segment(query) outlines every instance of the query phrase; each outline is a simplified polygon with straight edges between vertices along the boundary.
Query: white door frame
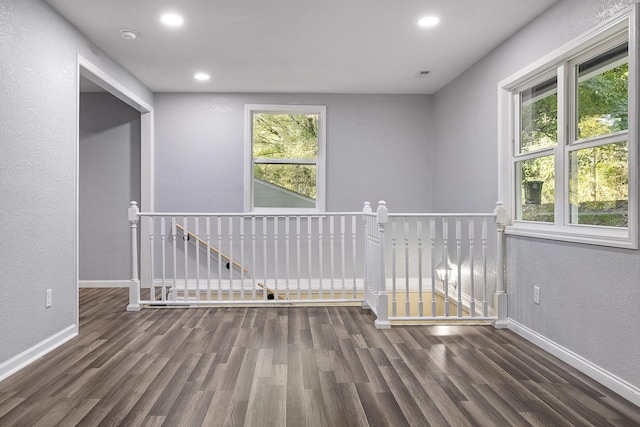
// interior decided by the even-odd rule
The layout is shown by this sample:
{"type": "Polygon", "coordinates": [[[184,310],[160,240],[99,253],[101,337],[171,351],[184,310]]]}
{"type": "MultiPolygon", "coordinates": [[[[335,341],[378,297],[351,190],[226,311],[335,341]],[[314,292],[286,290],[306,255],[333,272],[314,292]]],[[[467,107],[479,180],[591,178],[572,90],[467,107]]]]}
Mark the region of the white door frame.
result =
{"type": "MultiPolygon", "coordinates": [[[[154,112],[153,107],[117,80],[92,63],[78,53],[77,62],[76,141],[75,218],[76,235],[75,240],[75,271],[76,283],[79,284],[79,150],[80,76],[84,77],[91,81],[136,110],[140,112],[141,126],[141,198],[138,202],[140,210],[144,212],[152,212],[154,205],[154,112]]],[[[148,245],[140,245],[140,262],[141,282],[143,286],[150,284],[149,270],[150,250],[148,245]]],[[[148,224],[143,221],[140,225],[141,236],[148,232],[148,224]]],[[[79,326],[79,295],[76,295],[76,316],[79,326]]],[[[123,221],[126,227],[126,214],[128,206],[121,206],[123,221]]]]}

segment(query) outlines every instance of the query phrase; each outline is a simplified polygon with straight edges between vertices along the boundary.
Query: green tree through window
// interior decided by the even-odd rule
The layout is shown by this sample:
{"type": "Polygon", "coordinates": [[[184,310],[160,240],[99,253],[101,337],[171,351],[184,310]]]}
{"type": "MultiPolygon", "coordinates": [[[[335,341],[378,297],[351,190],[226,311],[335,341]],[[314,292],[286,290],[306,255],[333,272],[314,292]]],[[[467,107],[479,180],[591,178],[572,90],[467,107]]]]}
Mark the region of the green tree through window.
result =
{"type": "Polygon", "coordinates": [[[254,165],[254,177],[315,200],[316,194],[316,170],[315,165],[298,164],[297,159],[314,160],[318,158],[318,114],[280,114],[256,113],[253,117],[253,157],[261,160],[254,165]],[[269,159],[278,159],[288,163],[269,163],[269,159]]]}
{"type": "MultiPolygon", "coordinates": [[[[628,43],[623,43],[575,65],[575,100],[574,117],[572,121],[574,127],[573,138],[569,140],[569,202],[571,213],[571,223],[627,227],[628,207],[628,108],[628,79],[629,75],[628,56],[628,43]]],[[[539,155],[533,154],[516,165],[522,183],[521,196],[523,203],[521,219],[534,221],[553,222],[555,170],[554,156],[543,149],[557,145],[558,121],[558,98],[556,86],[556,76],[542,83],[520,92],[520,153],[529,153],[541,150],[539,155]],[[525,192],[529,183],[542,183],[541,197],[537,207],[529,206],[525,192]]]]}
{"type": "Polygon", "coordinates": [[[325,123],[326,107],[315,105],[256,105],[247,104],[245,108],[246,144],[249,167],[245,172],[245,206],[247,210],[275,211],[286,210],[298,211],[303,210],[324,211],[324,169],[325,123]]]}

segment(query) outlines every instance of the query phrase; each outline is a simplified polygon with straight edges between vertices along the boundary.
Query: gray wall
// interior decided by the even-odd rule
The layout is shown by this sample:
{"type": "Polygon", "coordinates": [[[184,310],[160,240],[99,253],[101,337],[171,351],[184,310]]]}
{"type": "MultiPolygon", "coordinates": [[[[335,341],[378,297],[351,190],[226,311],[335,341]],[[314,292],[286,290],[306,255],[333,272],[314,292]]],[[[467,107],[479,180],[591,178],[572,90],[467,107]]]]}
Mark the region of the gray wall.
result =
{"type": "Polygon", "coordinates": [[[422,95],[224,94],[179,94],[163,93],[155,95],[156,150],[156,166],[155,179],[156,211],[239,212],[243,210],[244,172],[244,104],[308,104],[327,105],[327,211],[360,211],[365,200],[373,202],[384,199],[393,211],[427,211],[432,209],[432,171],[433,165],[431,96],[422,95]]]}
{"type": "Polygon", "coordinates": [[[4,362],[70,326],[76,325],[77,287],[75,271],[76,211],[76,117],[77,87],[76,56],[78,52],[135,92],[150,104],[154,96],[132,76],[114,62],[41,1],[0,1],[0,90],[2,101],[0,105],[0,226],[2,233],[0,252],[0,362],[4,362]],[[45,289],[53,290],[53,307],[45,309],[45,289]]]}
{"type": "Polygon", "coordinates": [[[130,231],[126,217],[126,208],[132,200],[140,201],[140,113],[115,97],[107,93],[82,93],[80,99],[79,126],[79,280],[129,280],[131,275],[130,263],[130,231]]]}
{"type": "MultiPolygon", "coordinates": [[[[640,252],[516,237],[507,237],[507,272],[509,299],[509,317],[591,362],[640,388],[640,320],[637,308],[640,303],[640,252]],[[541,305],[533,304],[533,285],[541,286],[541,305]]],[[[492,208],[498,197],[496,182],[498,178],[497,149],[497,83],[580,35],[634,1],[563,0],[436,94],[434,98],[435,123],[435,170],[434,207],[440,211],[463,210],[487,210],[492,208]]]]}

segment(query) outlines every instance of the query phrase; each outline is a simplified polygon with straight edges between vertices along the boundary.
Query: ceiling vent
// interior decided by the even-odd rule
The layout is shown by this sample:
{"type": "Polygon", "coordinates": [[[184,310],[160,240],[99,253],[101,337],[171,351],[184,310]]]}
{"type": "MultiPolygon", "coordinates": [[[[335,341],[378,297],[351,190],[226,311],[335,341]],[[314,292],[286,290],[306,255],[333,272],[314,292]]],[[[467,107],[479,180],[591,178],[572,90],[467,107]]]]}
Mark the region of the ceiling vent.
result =
{"type": "Polygon", "coordinates": [[[135,40],[138,34],[137,32],[132,30],[131,30],[124,29],[120,30],[121,37],[126,40],[135,40]]]}
{"type": "Polygon", "coordinates": [[[431,72],[426,70],[422,70],[424,71],[419,71],[415,76],[415,78],[424,78],[428,76],[431,72]]]}

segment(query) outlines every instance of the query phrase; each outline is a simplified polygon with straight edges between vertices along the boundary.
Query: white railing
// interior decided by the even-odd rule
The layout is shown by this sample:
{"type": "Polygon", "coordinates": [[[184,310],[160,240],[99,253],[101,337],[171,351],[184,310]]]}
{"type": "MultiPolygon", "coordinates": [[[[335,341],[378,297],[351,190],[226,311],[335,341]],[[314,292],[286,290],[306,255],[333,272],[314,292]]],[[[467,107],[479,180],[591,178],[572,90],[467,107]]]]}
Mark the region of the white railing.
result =
{"type": "Polygon", "coordinates": [[[129,209],[132,243],[132,277],[128,310],[135,311],[144,306],[194,306],[232,304],[361,304],[375,313],[377,328],[388,328],[392,322],[433,321],[489,321],[499,326],[506,318],[506,299],[503,270],[503,230],[507,219],[500,204],[494,213],[478,214],[389,214],[385,202],[380,202],[375,213],[367,202],[362,212],[287,215],[200,213],[141,213],[133,201],[129,209]],[[142,299],[138,274],[138,242],[147,246],[150,260],[145,264],[148,296],[142,299]],[[144,235],[138,237],[138,221],[145,221],[144,235]]]}
{"type": "MultiPolygon", "coordinates": [[[[136,305],[186,305],[279,303],[356,303],[362,301],[362,270],[357,260],[357,241],[362,241],[362,228],[358,223],[361,213],[335,213],[288,215],[274,215],[223,213],[137,213],[137,206],[132,202],[130,213],[132,228],[136,225],[136,218],[146,222],[147,235],[140,236],[141,245],[147,245],[150,256],[148,276],[151,282],[143,285],[149,288],[149,297],[136,305]]],[[[130,309],[137,308],[134,302],[130,309]]]]}

